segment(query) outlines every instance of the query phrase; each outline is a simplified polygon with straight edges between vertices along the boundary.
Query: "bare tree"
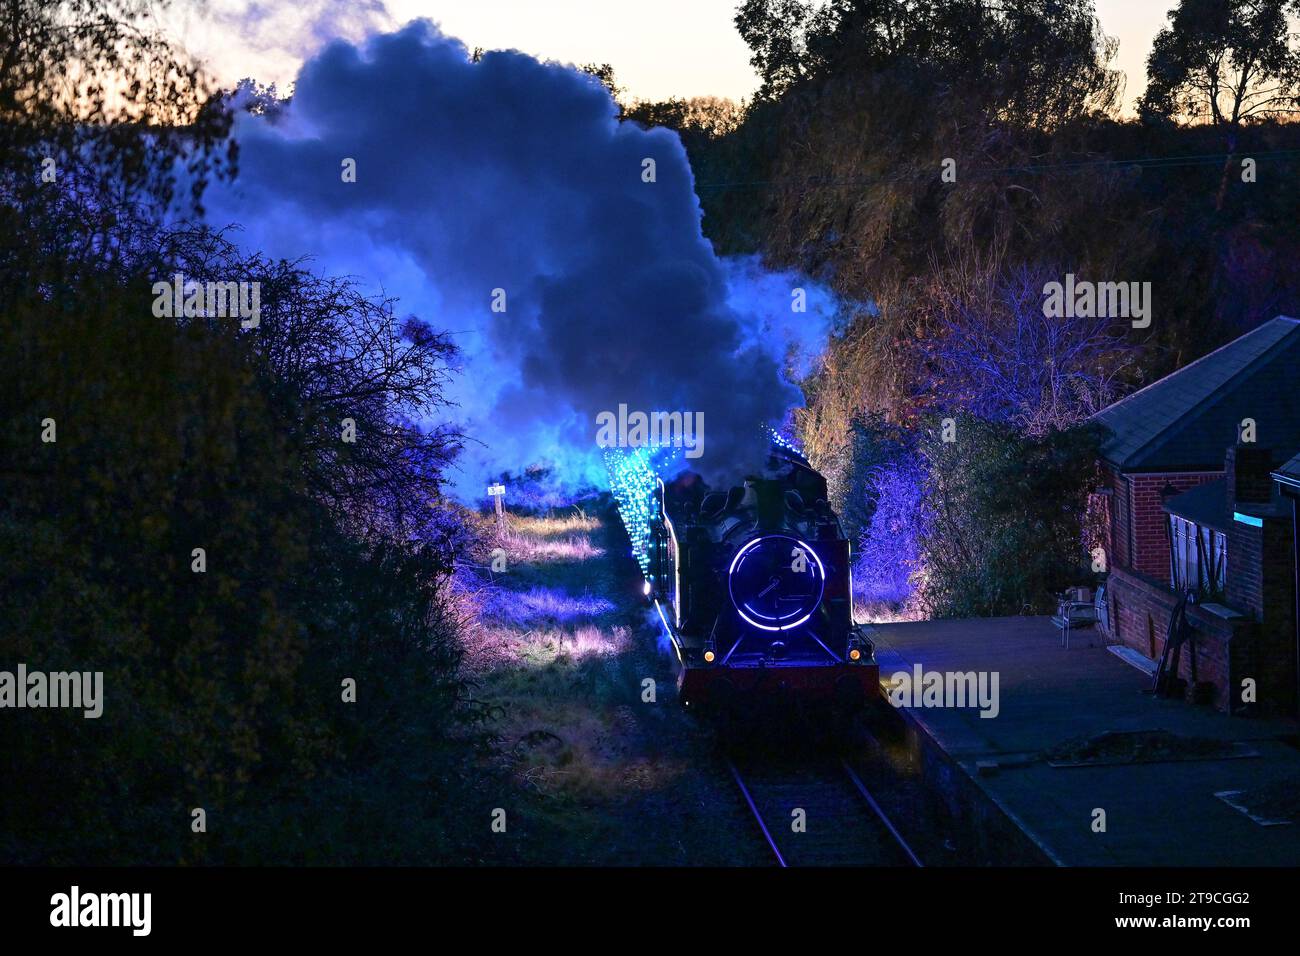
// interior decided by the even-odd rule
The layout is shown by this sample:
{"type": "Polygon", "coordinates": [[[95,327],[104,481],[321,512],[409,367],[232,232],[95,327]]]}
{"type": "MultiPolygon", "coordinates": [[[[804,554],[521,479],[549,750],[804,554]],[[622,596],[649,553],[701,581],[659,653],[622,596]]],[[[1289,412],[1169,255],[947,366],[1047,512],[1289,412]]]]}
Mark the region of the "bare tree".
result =
{"type": "MultiPolygon", "coordinates": [[[[276,261],[240,252],[226,236],[201,226],[164,234],[151,256],[159,268],[201,282],[235,280],[260,282],[260,323],[255,334],[245,337],[267,368],[289,447],[301,456],[310,490],[347,530],[367,538],[437,540],[446,530],[440,508],[444,472],[463,445],[462,433],[444,421],[447,404],[444,394],[458,352],[449,337],[414,316],[402,318],[394,310],[394,299],[366,295],[352,278],[313,275],[302,261],[276,261]]],[[[226,319],[202,318],[182,320],[227,323],[226,319]]]]}
{"type": "Polygon", "coordinates": [[[174,197],[176,160],[186,164],[192,202],[199,203],[209,173],[234,160],[234,146],[226,139],[230,116],[218,94],[209,89],[196,64],[152,24],[157,8],[167,5],[143,0],[0,0],[0,161],[2,197],[11,202],[44,184],[42,163],[57,174],[84,161],[97,168],[93,181],[104,187],[99,202],[130,198],[167,205],[174,197]]]}
{"type": "Polygon", "coordinates": [[[1116,399],[1127,369],[1134,364],[1139,350],[1127,340],[1125,331],[1112,317],[1052,317],[1044,314],[1044,284],[1061,278],[1065,273],[1045,267],[1021,267],[1004,274],[984,270],[969,260],[953,267],[965,280],[947,285],[950,290],[938,309],[944,331],[928,348],[949,404],[991,420],[1008,422],[1032,436],[1075,425],[1116,399]]]}

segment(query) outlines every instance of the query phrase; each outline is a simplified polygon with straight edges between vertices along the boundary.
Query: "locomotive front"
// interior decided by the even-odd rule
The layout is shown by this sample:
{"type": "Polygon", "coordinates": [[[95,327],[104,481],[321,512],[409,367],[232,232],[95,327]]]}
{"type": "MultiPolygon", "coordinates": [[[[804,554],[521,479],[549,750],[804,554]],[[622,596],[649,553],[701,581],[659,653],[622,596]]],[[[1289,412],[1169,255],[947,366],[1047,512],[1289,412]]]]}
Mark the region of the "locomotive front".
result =
{"type": "Polygon", "coordinates": [[[680,698],[688,705],[727,707],[793,698],[800,702],[828,701],[854,708],[876,692],[878,673],[870,640],[852,620],[850,544],[828,502],[824,478],[791,452],[775,448],[765,473],[725,492],[707,490],[697,476],[687,475],[658,486],[657,509],[650,536],[648,586],[675,648],[680,698]]]}

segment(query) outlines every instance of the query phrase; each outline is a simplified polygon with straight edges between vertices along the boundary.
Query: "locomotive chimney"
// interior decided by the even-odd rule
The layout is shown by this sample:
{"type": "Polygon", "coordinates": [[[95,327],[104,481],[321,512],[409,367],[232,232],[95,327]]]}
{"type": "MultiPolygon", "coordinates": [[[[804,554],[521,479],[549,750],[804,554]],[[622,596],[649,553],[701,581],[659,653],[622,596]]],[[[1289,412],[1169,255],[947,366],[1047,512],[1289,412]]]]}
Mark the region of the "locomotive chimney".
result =
{"type": "Polygon", "coordinates": [[[746,481],[747,492],[751,488],[755,496],[756,522],[758,528],[762,530],[774,530],[783,527],[784,500],[783,491],[778,481],[767,479],[751,479],[746,481]]]}

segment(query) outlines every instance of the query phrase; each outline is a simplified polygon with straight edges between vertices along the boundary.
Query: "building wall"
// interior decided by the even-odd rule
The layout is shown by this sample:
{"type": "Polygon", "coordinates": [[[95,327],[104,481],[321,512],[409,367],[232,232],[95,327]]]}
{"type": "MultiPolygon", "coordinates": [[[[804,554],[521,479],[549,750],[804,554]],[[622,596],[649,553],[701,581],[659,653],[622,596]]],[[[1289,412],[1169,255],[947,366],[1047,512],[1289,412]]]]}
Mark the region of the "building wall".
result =
{"type": "Polygon", "coordinates": [[[1105,463],[1102,468],[1104,484],[1110,491],[1109,515],[1110,519],[1107,538],[1105,542],[1108,564],[1126,567],[1130,565],[1129,538],[1129,522],[1128,483],[1111,465],[1105,463]]]}
{"type": "MultiPolygon", "coordinates": [[[[1178,672],[1191,688],[1197,681],[1213,684],[1212,704],[1227,713],[1239,704],[1243,678],[1252,678],[1256,684],[1256,699],[1260,712],[1276,715],[1296,714],[1296,652],[1293,619],[1294,583],[1291,571],[1293,548],[1289,519],[1267,518],[1262,529],[1235,522],[1229,533],[1226,575],[1226,599],[1229,606],[1243,616],[1234,622],[1194,606],[1187,613],[1195,631],[1196,673],[1193,677],[1190,647],[1182,648],[1178,672]]],[[[1167,582],[1167,570],[1159,576],[1124,567],[1113,567],[1107,581],[1113,639],[1157,660],[1164,650],[1169,620],[1178,598],[1167,582]]]]}
{"type": "Polygon", "coordinates": [[[1264,546],[1265,530],[1234,521],[1227,537],[1228,563],[1225,573],[1225,598],[1230,605],[1257,620],[1264,618],[1264,546]]]}
{"type": "MultiPolygon", "coordinates": [[[[1242,704],[1242,681],[1248,678],[1255,680],[1257,710],[1267,714],[1296,716],[1300,699],[1297,674],[1293,525],[1290,515],[1264,518],[1263,528],[1233,521],[1228,531],[1224,603],[1240,616],[1232,619],[1195,606],[1188,608],[1196,654],[1194,675],[1190,644],[1182,649],[1177,671],[1191,689],[1198,683],[1211,692],[1211,701],[1220,711],[1235,712],[1242,704]]],[[[1272,455],[1267,449],[1238,444],[1227,450],[1224,471],[1120,474],[1110,463],[1103,463],[1104,479],[1111,491],[1111,518],[1107,548],[1110,571],[1107,582],[1112,638],[1152,659],[1159,659],[1164,651],[1170,617],[1178,599],[1170,587],[1168,524],[1160,491],[1170,485],[1179,493],[1224,476],[1230,512],[1240,505],[1267,505],[1272,495],[1272,455]]]]}
{"type": "MultiPolygon", "coordinates": [[[[1170,617],[1177,603],[1177,597],[1163,581],[1129,570],[1115,567],[1108,579],[1108,592],[1115,639],[1144,655],[1158,660],[1164,651],[1170,617]]],[[[1180,654],[1178,673],[1186,682],[1189,689],[1199,682],[1210,684],[1210,702],[1217,709],[1228,713],[1234,700],[1231,691],[1237,660],[1232,656],[1249,643],[1242,634],[1256,625],[1245,619],[1235,624],[1197,607],[1191,607],[1187,613],[1195,631],[1195,667],[1190,645],[1184,645],[1180,654]]]]}
{"type": "Polygon", "coordinates": [[[1221,473],[1165,473],[1132,475],[1124,476],[1128,485],[1132,530],[1129,560],[1123,565],[1158,579],[1169,579],[1170,552],[1167,516],[1162,508],[1161,490],[1170,485],[1180,493],[1223,476],[1221,473]]]}
{"type": "Polygon", "coordinates": [[[1106,545],[1108,564],[1116,567],[1137,570],[1156,579],[1167,579],[1169,575],[1169,547],[1167,518],[1162,509],[1161,490],[1170,484],[1180,493],[1223,476],[1223,472],[1189,472],[1123,475],[1108,463],[1102,463],[1103,482],[1110,490],[1110,523],[1106,545]]]}
{"type": "Polygon", "coordinates": [[[1293,620],[1295,603],[1292,563],[1294,556],[1291,523],[1289,516],[1283,518],[1266,518],[1262,529],[1234,521],[1229,535],[1226,597],[1230,605],[1250,617],[1256,624],[1254,638],[1242,651],[1238,681],[1246,676],[1256,678],[1261,708],[1267,712],[1295,713],[1296,675],[1296,639],[1293,620]]]}

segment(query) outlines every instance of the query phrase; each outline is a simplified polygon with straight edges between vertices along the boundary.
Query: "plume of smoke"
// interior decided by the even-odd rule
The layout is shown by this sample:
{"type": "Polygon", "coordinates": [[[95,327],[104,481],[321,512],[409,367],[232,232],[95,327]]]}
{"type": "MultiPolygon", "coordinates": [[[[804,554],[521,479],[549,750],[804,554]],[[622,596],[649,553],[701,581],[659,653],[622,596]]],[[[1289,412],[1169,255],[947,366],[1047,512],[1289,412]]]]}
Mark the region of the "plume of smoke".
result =
{"type": "Polygon", "coordinates": [[[313,255],[319,268],[372,279],[435,327],[453,331],[465,359],[453,397],[468,433],[483,443],[467,452],[452,486],[477,499],[486,476],[545,460],[574,483],[602,482],[604,471],[596,441],[596,415],[619,408],[704,413],[704,456],[688,464],[716,481],[743,471],[765,446],[762,423],[777,424],[802,397],[785,372],[800,372],[819,350],[837,308],[831,294],[803,279],[763,270],[755,258],[721,261],[703,235],[690,166],[676,133],[619,122],[615,103],[600,82],[578,70],[515,52],[489,52],[474,63],[463,45],[427,21],[416,21],[392,33],[331,43],[301,66],[291,103],[268,113],[240,115],[235,130],[241,149],[239,178],[208,194],[209,219],[216,225],[240,222],[246,242],[276,256],[313,255]],[[805,289],[806,311],[795,310],[795,287],[805,289]],[[355,163],[355,182],[345,181],[344,167],[355,163]]]}

